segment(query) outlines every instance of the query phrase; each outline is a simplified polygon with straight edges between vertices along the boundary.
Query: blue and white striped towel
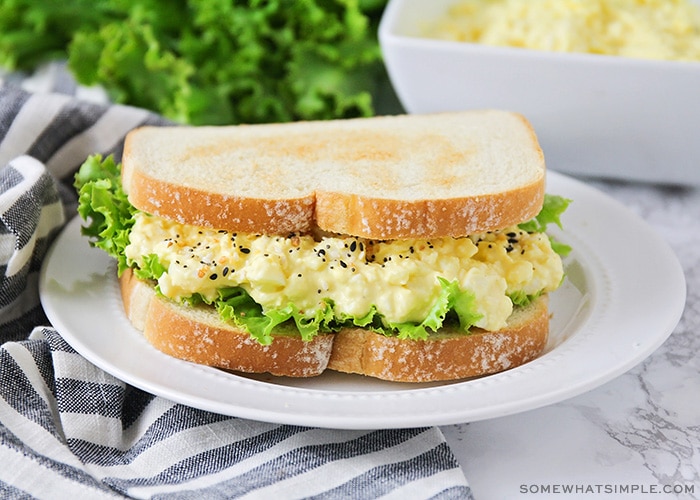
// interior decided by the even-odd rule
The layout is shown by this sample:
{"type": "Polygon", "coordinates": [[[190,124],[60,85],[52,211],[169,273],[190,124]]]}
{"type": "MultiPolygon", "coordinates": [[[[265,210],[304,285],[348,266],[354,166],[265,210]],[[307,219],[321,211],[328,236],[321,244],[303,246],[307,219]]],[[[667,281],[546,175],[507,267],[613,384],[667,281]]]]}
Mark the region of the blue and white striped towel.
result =
{"type": "Polygon", "coordinates": [[[0,86],[0,444],[0,497],[5,498],[245,498],[450,498],[471,499],[468,482],[438,428],[362,431],[332,430],[266,423],[214,414],[177,404],[134,388],[100,370],[76,353],[49,323],[40,307],[37,284],[42,259],[54,235],[75,212],[75,194],[71,186],[76,167],[92,152],[120,154],[125,132],[141,124],[164,124],[164,119],[140,109],[91,102],[55,92],[30,92],[8,83],[0,86]]]}

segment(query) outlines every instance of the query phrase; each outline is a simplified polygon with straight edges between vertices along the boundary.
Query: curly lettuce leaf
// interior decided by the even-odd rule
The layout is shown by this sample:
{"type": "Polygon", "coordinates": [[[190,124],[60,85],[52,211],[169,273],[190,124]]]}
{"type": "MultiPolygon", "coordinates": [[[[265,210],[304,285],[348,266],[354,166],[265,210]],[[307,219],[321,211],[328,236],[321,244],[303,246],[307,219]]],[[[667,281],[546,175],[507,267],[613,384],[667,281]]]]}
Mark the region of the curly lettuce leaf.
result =
{"type": "Polygon", "coordinates": [[[534,294],[528,294],[521,290],[516,292],[511,293],[508,295],[511,300],[515,306],[524,307],[528,305],[535,300],[541,296],[541,292],[534,294]]]}
{"type": "MultiPolygon", "coordinates": [[[[559,195],[545,194],[543,206],[539,214],[533,219],[524,223],[519,224],[519,228],[530,233],[538,232],[542,233],[546,232],[548,225],[554,224],[561,229],[562,227],[561,216],[566,210],[572,201],[559,195]]],[[[553,250],[558,254],[563,257],[569,254],[571,250],[570,246],[562,243],[549,236],[550,242],[553,250]]]]}
{"type": "Polygon", "coordinates": [[[320,332],[332,331],[335,318],[330,304],[324,302],[324,307],[319,308],[314,316],[308,317],[304,315],[292,304],[280,309],[265,311],[242,287],[231,287],[218,290],[219,297],[212,302],[223,321],[228,321],[245,330],[261,344],[268,345],[273,341],[272,332],[275,327],[290,320],[294,322],[303,340],[308,342],[320,332]]]}
{"type": "Polygon", "coordinates": [[[568,207],[572,200],[563,197],[558,195],[545,194],[542,208],[539,214],[533,219],[519,225],[522,230],[532,233],[535,232],[545,232],[549,224],[554,224],[562,229],[561,216],[568,207]]]}
{"type": "Polygon", "coordinates": [[[72,0],[65,2],[26,0],[5,0],[0,3],[0,65],[9,70],[33,71],[40,64],[54,60],[63,60],[67,57],[70,41],[78,31],[95,29],[116,15],[114,2],[110,0],[72,0]]]}
{"type": "Polygon", "coordinates": [[[129,267],[124,251],[129,242],[129,234],[134,223],[134,216],[136,210],[129,201],[121,185],[121,164],[116,163],[112,155],[103,159],[101,155],[91,155],[80,167],[74,178],[74,185],[78,192],[78,213],[88,224],[81,227],[82,234],[88,236],[92,246],[102,249],[117,260],[119,274],[129,267]]]}
{"type": "Polygon", "coordinates": [[[138,268],[134,269],[134,273],[139,279],[146,280],[158,280],[163,274],[167,272],[167,268],[162,264],[156,254],[150,254],[143,257],[142,265],[138,268]]]}
{"type": "Polygon", "coordinates": [[[387,81],[376,36],[376,24],[383,2],[359,2],[355,0],[283,0],[236,2],[225,0],[153,0],[131,3],[124,0],[111,0],[116,6],[112,17],[99,25],[76,31],[68,46],[69,66],[81,84],[102,84],[114,101],[152,109],[174,121],[196,125],[211,124],[257,123],[370,116],[374,113],[372,94],[387,81]]]}
{"type": "Polygon", "coordinates": [[[475,309],[476,298],[473,292],[461,290],[457,281],[450,282],[440,276],[438,279],[441,287],[440,293],[425,320],[418,324],[414,323],[388,323],[389,330],[382,333],[390,335],[395,333],[400,339],[418,339],[423,340],[427,339],[431,332],[437,332],[443,325],[448,313],[455,313],[459,321],[460,329],[465,333],[483,316],[475,309]]]}

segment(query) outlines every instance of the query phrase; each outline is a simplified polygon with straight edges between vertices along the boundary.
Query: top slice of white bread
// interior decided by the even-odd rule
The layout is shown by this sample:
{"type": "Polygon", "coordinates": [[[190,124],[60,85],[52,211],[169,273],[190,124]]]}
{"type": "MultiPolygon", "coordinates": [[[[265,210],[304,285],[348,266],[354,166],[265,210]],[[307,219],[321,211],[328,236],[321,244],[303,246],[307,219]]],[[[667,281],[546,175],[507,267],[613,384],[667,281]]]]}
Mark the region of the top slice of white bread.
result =
{"type": "Polygon", "coordinates": [[[458,112],[274,124],[203,127],[142,127],[127,134],[123,157],[123,184],[132,204],[140,210],[184,223],[250,233],[279,234],[308,231],[314,228],[375,239],[424,238],[466,235],[505,227],[533,218],[542,207],[545,184],[545,161],[531,124],[521,115],[505,111],[485,110],[458,112]]]}

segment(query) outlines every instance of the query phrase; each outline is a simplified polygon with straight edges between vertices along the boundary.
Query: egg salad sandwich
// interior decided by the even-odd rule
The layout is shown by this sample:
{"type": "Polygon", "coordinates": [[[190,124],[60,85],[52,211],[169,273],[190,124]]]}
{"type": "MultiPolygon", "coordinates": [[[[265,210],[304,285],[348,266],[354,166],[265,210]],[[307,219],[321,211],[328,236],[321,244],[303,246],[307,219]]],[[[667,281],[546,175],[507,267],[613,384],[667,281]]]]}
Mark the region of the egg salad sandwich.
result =
{"type": "Polygon", "coordinates": [[[561,284],[564,274],[561,256],[568,248],[545,234],[547,223],[557,223],[569,200],[545,193],[545,162],[532,127],[521,115],[503,111],[476,111],[272,124],[206,127],[142,127],[128,133],[120,165],[112,157],[90,156],[75,177],[84,234],[116,259],[123,302],[127,317],[152,345],[173,357],[234,371],[296,377],[316,376],[327,369],[404,382],[451,380],[484,375],[518,366],[538,356],[546,345],[549,327],[548,295],[561,284]]]}

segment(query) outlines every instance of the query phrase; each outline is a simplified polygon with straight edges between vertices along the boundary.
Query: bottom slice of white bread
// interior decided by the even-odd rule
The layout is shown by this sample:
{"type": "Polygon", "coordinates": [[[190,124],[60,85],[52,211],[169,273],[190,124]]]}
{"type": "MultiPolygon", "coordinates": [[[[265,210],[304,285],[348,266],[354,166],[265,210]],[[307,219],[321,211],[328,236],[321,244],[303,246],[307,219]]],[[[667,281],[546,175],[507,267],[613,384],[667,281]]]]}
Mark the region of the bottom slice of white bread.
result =
{"type": "Polygon", "coordinates": [[[359,328],[349,328],[336,333],[328,368],[336,371],[361,374],[387,380],[406,382],[421,382],[462,379],[495,373],[524,364],[540,355],[546,345],[549,329],[548,297],[543,295],[525,307],[516,307],[505,328],[494,332],[473,328],[468,335],[454,329],[444,328],[426,340],[405,340],[378,334],[359,328]]]}
{"type": "Polygon", "coordinates": [[[157,295],[152,283],[140,280],[128,269],[119,279],[126,316],[154,347],[171,356],[200,364],[246,373],[270,373],[277,376],[310,377],[329,369],[341,372],[361,374],[386,380],[406,382],[422,382],[461,379],[495,373],[521,365],[540,355],[547,341],[549,326],[548,297],[543,295],[526,307],[516,308],[505,328],[496,332],[475,329],[469,335],[446,328],[424,340],[403,340],[378,334],[362,328],[347,328],[333,334],[319,334],[310,342],[302,341],[295,328],[282,325],[275,329],[274,340],[269,346],[261,345],[247,333],[221,320],[213,308],[205,306],[185,306],[157,295]]]}
{"type": "Polygon", "coordinates": [[[303,342],[295,327],[280,326],[275,329],[274,341],[269,345],[262,345],[246,332],[220,319],[217,311],[211,306],[186,306],[157,295],[153,283],[137,279],[130,270],[126,270],[120,278],[121,294],[127,316],[133,325],[142,332],[147,340],[159,350],[174,357],[201,364],[236,371],[251,373],[270,373],[277,376],[308,377],[318,375],[326,369],[331,353],[334,338],[332,334],[319,334],[310,342],[303,342]]]}

